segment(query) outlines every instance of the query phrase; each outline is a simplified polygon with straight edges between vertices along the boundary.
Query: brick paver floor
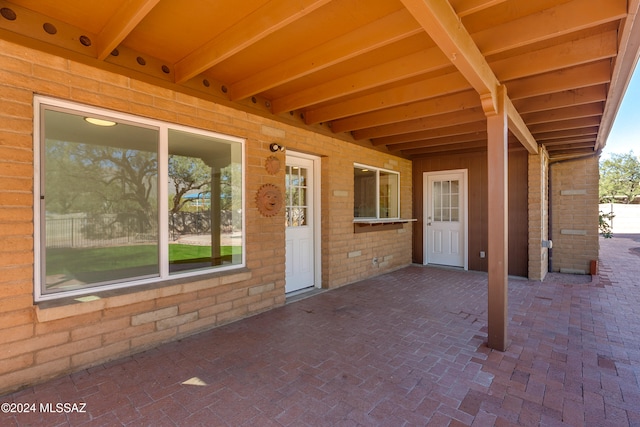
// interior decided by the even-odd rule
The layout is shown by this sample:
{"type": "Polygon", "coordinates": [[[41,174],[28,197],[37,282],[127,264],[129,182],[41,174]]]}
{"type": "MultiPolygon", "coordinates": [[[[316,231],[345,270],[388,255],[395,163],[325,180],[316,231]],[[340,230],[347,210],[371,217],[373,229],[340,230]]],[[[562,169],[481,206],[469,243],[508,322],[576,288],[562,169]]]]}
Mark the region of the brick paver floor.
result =
{"type": "Polygon", "coordinates": [[[414,266],[292,303],[277,309],[139,354],[0,397],[0,402],[50,403],[86,403],[86,414],[35,413],[14,415],[0,414],[0,425],[191,426],[494,426],[518,425],[571,426],[640,426],[640,235],[601,240],[600,277],[552,274],[542,283],[513,278],[509,281],[510,346],[505,353],[486,348],[486,274],[414,266]]]}

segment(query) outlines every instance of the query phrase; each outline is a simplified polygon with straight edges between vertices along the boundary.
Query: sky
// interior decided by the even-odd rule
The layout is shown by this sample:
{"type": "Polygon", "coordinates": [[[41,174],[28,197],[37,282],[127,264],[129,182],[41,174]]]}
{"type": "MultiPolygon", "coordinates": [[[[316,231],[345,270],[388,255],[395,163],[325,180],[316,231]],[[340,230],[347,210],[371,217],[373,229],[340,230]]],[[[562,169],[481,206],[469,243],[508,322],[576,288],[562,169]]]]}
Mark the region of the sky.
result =
{"type": "Polygon", "coordinates": [[[603,158],[607,157],[612,153],[623,154],[633,150],[635,155],[640,155],[640,66],[637,66],[625,94],[602,155],[603,158]]]}

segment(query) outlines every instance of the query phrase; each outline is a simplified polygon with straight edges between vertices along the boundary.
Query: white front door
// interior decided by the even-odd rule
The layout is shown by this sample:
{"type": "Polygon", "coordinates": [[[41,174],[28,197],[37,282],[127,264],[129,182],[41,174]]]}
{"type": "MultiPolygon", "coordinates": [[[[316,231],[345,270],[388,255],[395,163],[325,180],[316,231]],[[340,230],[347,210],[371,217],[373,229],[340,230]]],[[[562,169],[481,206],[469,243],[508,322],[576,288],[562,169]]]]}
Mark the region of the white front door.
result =
{"type": "Polygon", "coordinates": [[[424,246],[424,264],[435,264],[467,268],[467,170],[456,170],[454,171],[424,173],[424,198],[425,202],[424,211],[425,218],[424,222],[425,226],[424,233],[425,239],[424,246]]]}
{"type": "Polygon", "coordinates": [[[315,286],[314,192],[314,160],[307,158],[288,155],[286,165],[285,185],[286,189],[285,210],[286,228],[286,277],[285,292],[291,292],[315,286]]]}

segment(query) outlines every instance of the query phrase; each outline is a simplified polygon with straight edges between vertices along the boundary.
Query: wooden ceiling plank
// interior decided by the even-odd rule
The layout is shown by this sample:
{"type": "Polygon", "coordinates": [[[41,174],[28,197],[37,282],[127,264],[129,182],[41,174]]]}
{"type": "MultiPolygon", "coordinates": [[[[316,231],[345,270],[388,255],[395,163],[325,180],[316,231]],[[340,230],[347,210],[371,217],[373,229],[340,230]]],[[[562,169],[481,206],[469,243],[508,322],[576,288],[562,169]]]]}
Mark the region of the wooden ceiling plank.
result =
{"type": "Polygon", "coordinates": [[[357,140],[369,139],[421,131],[431,130],[469,123],[476,122],[486,122],[485,115],[481,108],[473,108],[464,111],[444,114],[403,122],[363,129],[352,132],[353,137],[357,140]]]}
{"type": "Polygon", "coordinates": [[[304,76],[338,63],[417,34],[422,31],[405,9],[394,13],[345,35],[329,41],[322,45],[296,56],[273,67],[260,71],[248,78],[235,83],[230,88],[230,100],[236,100],[243,99],[304,76]]]}
{"type": "MultiPolygon", "coordinates": [[[[427,51],[418,53],[325,83],[309,89],[293,93],[272,102],[274,115],[338,98],[343,96],[445,67],[450,63],[439,48],[434,48],[427,51]]],[[[615,56],[617,49],[617,43],[615,31],[565,43],[559,46],[540,50],[490,63],[491,67],[500,79],[506,81],[552,71],[615,56]]]]}
{"type": "Polygon", "coordinates": [[[598,126],[600,125],[600,117],[595,116],[569,120],[532,125],[530,130],[535,134],[548,132],[561,131],[571,129],[584,128],[598,126]]]}
{"type": "Polygon", "coordinates": [[[486,132],[486,122],[481,121],[479,122],[473,122],[442,128],[410,133],[396,135],[372,139],[371,142],[373,146],[390,145],[420,140],[426,141],[443,137],[455,136],[469,133],[486,132]]]}
{"type": "MultiPolygon", "coordinates": [[[[307,124],[319,123],[401,105],[464,91],[470,88],[469,84],[461,74],[456,72],[430,79],[385,90],[344,101],[327,105],[314,109],[306,110],[305,115],[305,120],[307,124]]],[[[332,128],[335,133],[339,131],[332,128]]]]}
{"type": "Polygon", "coordinates": [[[403,103],[399,106],[357,115],[332,121],[332,130],[335,132],[344,132],[387,124],[400,121],[404,121],[471,108],[479,106],[479,100],[475,91],[466,91],[451,95],[415,102],[407,105],[403,103]]]}
{"type": "Polygon", "coordinates": [[[559,147],[563,147],[580,144],[584,146],[590,145],[593,149],[596,139],[596,134],[588,138],[583,138],[569,139],[554,141],[547,141],[543,143],[547,147],[553,147],[554,149],[559,147]]]}
{"type": "Polygon", "coordinates": [[[508,0],[451,0],[451,3],[458,16],[461,18],[481,11],[500,4],[505,2],[508,0]]]}
{"type": "Polygon", "coordinates": [[[536,76],[511,81],[506,83],[510,97],[514,102],[523,98],[527,98],[591,86],[608,83],[611,78],[611,65],[609,60],[605,60],[594,63],[578,66],[565,70],[561,70],[536,76]]]}
{"type": "Polygon", "coordinates": [[[523,120],[530,126],[534,124],[544,123],[557,121],[568,120],[578,118],[596,116],[601,116],[603,113],[603,103],[599,102],[597,103],[587,104],[561,108],[546,111],[524,114],[522,116],[523,120]]]}
{"type": "Polygon", "coordinates": [[[272,112],[277,114],[320,103],[382,85],[387,84],[444,68],[451,65],[440,49],[435,47],[429,49],[379,64],[379,65],[311,87],[305,90],[298,91],[272,101],[272,112]]]}
{"type": "Polygon", "coordinates": [[[538,142],[543,142],[547,140],[554,140],[566,138],[570,138],[586,136],[594,136],[598,134],[598,127],[596,126],[583,128],[570,129],[553,132],[534,133],[535,137],[538,142]]]}
{"type": "Polygon", "coordinates": [[[262,6],[235,24],[218,36],[200,47],[175,64],[176,76],[176,83],[183,83],[271,34],[327,4],[331,0],[299,0],[294,4],[288,0],[273,0],[262,6]]]}
{"type": "Polygon", "coordinates": [[[617,53],[617,34],[612,31],[572,41],[551,47],[489,63],[491,67],[501,82],[505,83],[512,80],[550,72],[614,57],[617,53]]]}
{"type": "Polygon", "coordinates": [[[528,98],[519,99],[513,101],[514,105],[522,115],[530,113],[552,109],[605,101],[607,93],[605,85],[597,85],[578,89],[570,90],[549,94],[528,98]]]}
{"type": "Polygon", "coordinates": [[[640,19],[637,17],[640,12],[640,0],[628,0],[628,15],[622,22],[620,32],[620,51],[615,61],[605,109],[596,143],[596,151],[604,148],[608,137],[628,86],[639,59],[640,53],[640,19]]]}
{"type": "Polygon", "coordinates": [[[593,146],[585,148],[581,148],[556,150],[549,150],[550,157],[550,161],[554,162],[563,159],[575,158],[581,155],[594,155],[594,150],[593,146]]]}
{"type": "Polygon", "coordinates": [[[454,151],[470,149],[486,148],[487,144],[487,140],[486,139],[482,140],[478,140],[469,142],[431,147],[420,148],[407,150],[403,150],[402,153],[409,156],[423,154],[433,154],[454,151]]]}
{"type": "Polygon", "coordinates": [[[474,39],[481,52],[487,56],[513,49],[533,43],[566,34],[583,29],[593,27],[625,17],[627,13],[627,0],[574,0],[528,16],[482,31],[473,34],[474,39]],[[510,37],[505,37],[506,33],[510,37]]]}
{"type": "Polygon", "coordinates": [[[386,147],[391,151],[404,151],[426,147],[432,147],[478,141],[487,139],[487,132],[485,131],[445,137],[427,140],[415,140],[400,144],[391,144],[386,147]]]}
{"type": "Polygon", "coordinates": [[[97,57],[100,61],[106,59],[111,53],[161,0],[129,0],[123,4],[109,20],[107,24],[98,35],[96,42],[97,44],[97,57]]]}

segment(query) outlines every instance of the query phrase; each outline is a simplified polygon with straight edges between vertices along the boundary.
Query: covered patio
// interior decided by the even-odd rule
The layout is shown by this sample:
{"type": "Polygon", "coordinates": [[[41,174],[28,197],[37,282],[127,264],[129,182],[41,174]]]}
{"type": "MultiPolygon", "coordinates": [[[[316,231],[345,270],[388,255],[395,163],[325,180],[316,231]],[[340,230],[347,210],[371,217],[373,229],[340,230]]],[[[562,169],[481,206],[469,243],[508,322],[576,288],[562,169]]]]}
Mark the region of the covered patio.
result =
{"type": "Polygon", "coordinates": [[[623,426],[640,424],[640,316],[636,309],[640,303],[637,278],[640,274],[640,236],[624,235],[601,241],[600,277],[551,274],[541,283],[512,278],[509,284],[510,329],[512,341],[504,353],[487,348],[487,276],[483,273],[414,266],[317,295],[240,321],[141,353],[82,371],[2,397],[0,401],[28,403],[86,403],[86,414],[29,413],[0,415],[0,425],[183,426],[379,425],[524,426],[623,426]]]}
{"type": "MultiPolygon", "coordinates": [[[[515,414],[519,420],[531,401],[544,407],[544,393],[573,378],[573,338],[586,313],[565,318],[584,293],[587,314],[606,290],[591,283],[569,284],[547,272],[587,273],[598,258],[598,161],[640,53],[640,0],[251,0],[114,0],[109,2],[0,0],[0,345],[0,393],[8,393],[71,373],[72,390],[55,382],[56,399],[95,393],[90,420],[131,415],[127,422],[156,423],[138,410],[150,403],[148,415],[176,408],[175,422],[187,422],[201,410],[224,423],[259,423],[259,418],[302,423],[314,414],[332,424],[340,421],[393,423],[417,413],[418,423],[457,413],[460,423],[508,416],[499,411],[510,384],[524,393],[515,414]],[[183,196],[210,193],[202,239],[173,245],[176,213],[187,236],[193,213],[183,196]],[[542,395],[529,348],[567,369],[542,395]],[[52,220],[77,218],[93,220],[59,233],[52,220]],[[511,369],[503,385],[499,370],[526,357],[529,368],[511,369]],[[290,304],[297,291],[323,294],[290,304]],[[480,405],[474,398],[489,391],[492,397],[480,405]],[[128,357],[105,370],[100,364],[128,357]],[[181,385],[191,379],[204,385],[181,385]]],[[[605,349],[578,355],[585,365],[624,369],[632,358],[605,349]]],[[[572,417],[572,398],[547,400],[555,419],[572,417]]]]}

